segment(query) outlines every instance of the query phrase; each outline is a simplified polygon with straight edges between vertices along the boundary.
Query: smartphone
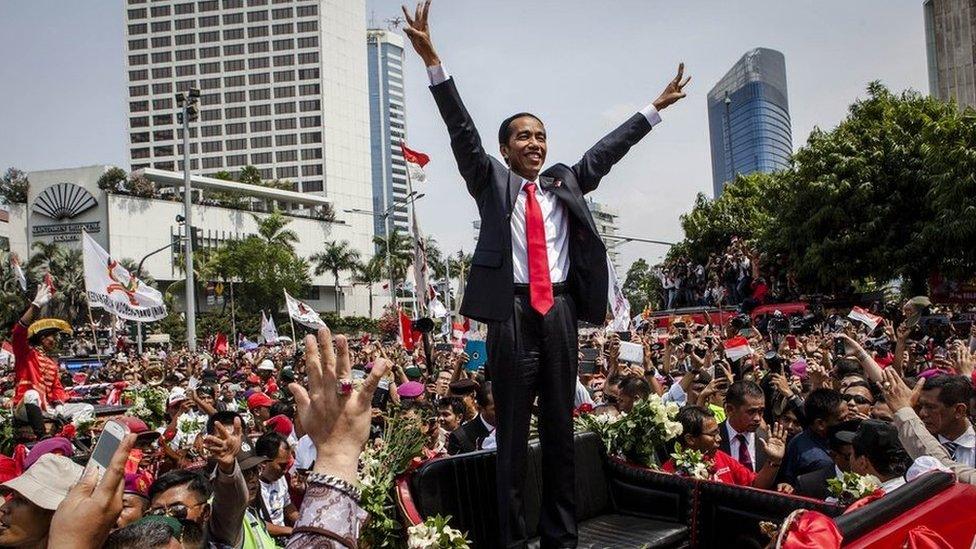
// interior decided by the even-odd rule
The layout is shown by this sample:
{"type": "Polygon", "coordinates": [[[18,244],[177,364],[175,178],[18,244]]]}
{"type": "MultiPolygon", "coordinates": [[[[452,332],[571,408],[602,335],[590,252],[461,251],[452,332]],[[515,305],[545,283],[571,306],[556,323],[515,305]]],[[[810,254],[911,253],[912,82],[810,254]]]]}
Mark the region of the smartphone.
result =
{"type": "Polygon", "coordinates": [[[379,382],[376,390],[373,395],[371,406],[385,411],[389,396],[389,380],[383,377],[379,382]]]}
{"type": "Polygon", "coordinates": [[[618,334],[620,341],[624,342],[628,342],[631,341],[631,332],[629,331],[621,331],[619,332],[615,332],[618,334]]]}
{"type": "Polygon", "coordinates": [[[450,343],[436,343],[434,347],[436,351],[449,352],[453,350],[453,345],[450,343]]]}
{"type": "Polygon", "coordinates": [[[88,461],[88,467],[96,468],[100,477],[105,471],[109,465],[114,454],[120,445],[123,439],[129,431],[128,427],[121,423],[112,420],[105,423],[103,430],[88,461]]]}
{"type": "Polygon", "coordinates": [[[643,346],[640,344],[629,342],[620,342],[619,359],[621,361],[636,364],[642,364],[644,359],[643,352],[643,346]]]}
{"type": "Polygon", "coordinates": [[[845,340],[840,337],[834,337],[834,347],[833,352],[836,358],[847,356],[845,340]]]}
{"type": "Polygon", "coordinates": [[[786,336],[786,341],[789,348],[789,349],[794,350],[797,348],[797,340],[795,335],[791,334],[790,334],[786,336]]]}

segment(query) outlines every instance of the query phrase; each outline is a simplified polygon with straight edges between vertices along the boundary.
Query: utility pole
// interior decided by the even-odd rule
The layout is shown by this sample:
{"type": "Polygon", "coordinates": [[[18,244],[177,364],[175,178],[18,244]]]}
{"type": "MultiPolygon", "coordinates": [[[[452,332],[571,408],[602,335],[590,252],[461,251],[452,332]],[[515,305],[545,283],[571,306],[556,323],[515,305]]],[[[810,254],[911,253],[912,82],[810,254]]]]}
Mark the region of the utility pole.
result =
{"type": "Polygon", "coordinates": [[[186,325],[187,333],[186,338],[189,351],[194,352],[196,348],[195,314],[196,314],[194,269],[193,262],[193,236],[191,191],[189,122],[198,118],[200,90],[196,88],[190,88],[187,95],[181,92],[176,94],[177,105],[181,108],[178,117],[183,127],[183,160],[184,182],[184,214],[186,235],[185,252],[186,291],[185,295],[186,325]]]}

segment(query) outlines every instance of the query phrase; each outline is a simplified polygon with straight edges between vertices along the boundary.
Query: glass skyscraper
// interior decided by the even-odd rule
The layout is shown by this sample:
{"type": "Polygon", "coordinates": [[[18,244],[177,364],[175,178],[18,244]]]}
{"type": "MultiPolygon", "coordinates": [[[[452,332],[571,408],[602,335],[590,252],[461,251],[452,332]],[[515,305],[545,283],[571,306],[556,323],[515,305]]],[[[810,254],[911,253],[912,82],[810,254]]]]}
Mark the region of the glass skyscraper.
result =
{"type": "Polygon", "coordinates": [[[768,173],[787,167],[792,150],[792,140],[784,55],[772,49],[756,48],[744,54],[710,91],[707,95],[714,195],[718,197],[726,184],[732,181],[737,174],[746,174],[759,171],[768,173]]]}

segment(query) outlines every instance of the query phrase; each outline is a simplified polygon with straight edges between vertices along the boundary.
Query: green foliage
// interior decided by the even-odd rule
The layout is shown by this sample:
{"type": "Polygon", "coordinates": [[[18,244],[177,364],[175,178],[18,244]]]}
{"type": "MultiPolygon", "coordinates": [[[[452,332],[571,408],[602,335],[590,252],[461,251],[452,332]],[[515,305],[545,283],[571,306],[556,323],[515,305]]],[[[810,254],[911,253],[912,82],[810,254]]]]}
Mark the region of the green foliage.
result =
{"type": "Polygon", "coordinates": [[[660,307],[661,284],[659,278],[654,275],[646,261],[642,258],[636,260],[629,268],[622,287],[623,292],[629,303],[632,315],[638,314],[647,308],[656,309],[660,307]]]}
{"type": "Polygon", "coordinates": [[[387,238],[377,235],[374,239],[378,255],[382,257],[384,271],[388,276],[392,269],[393,286],[396,286],[404,280],[408,269],[413,259],[413,245],[411,236],[394,228],[387,238]]]}
{"type": "Polygon", "coordinates": [[[120,190],[120,185],[126,181],[127,177],[125,170],[117,167],[112,167],[99,177],[97,184],[100,189],[111,192],[115,192],[120,190]]]}
{"type": "Polygon", "coordinates": [[[364,263],[361,262],[357,264],[353,271],[353,284],[366,286],[368,291],[369,311],[369,317],[373,317],[373,286],[384,279],[385,275],[383,269],[383,261],[381,256],[375,255],[368,261],[364,263]]]}
{"type": "Polygon", "coordinates": [[[87,324],[87,299],[85,292],[83,262],[81,250],[67,248],[58,244],[35,241],[32,247],[34,252],[29,261],[25,273],[29,281],[40,282],[49,272],[53,278],[56,290],[54,297],[43,312],[44,316],[60,318],[74,325],[87,324]]]}
{"type": "Polygon", "coordinates": [[[347,241],[325,243],[325,249],[311,256],[310,260],[315,266],[315,274],[320,275],[328,271],[333,275],[336,309],[337,314],[340,309],[340,298],[339,275],[341,271],[354,270],[359,264],[359,252],[351,248],[347,241]]]}
{"type": "Polygon", "coordinates": [[[11,167],[4,174],[0,180],[0,203],[27,203],[29,188],[29,182],[26,173],[21,170],[11,167]]]}

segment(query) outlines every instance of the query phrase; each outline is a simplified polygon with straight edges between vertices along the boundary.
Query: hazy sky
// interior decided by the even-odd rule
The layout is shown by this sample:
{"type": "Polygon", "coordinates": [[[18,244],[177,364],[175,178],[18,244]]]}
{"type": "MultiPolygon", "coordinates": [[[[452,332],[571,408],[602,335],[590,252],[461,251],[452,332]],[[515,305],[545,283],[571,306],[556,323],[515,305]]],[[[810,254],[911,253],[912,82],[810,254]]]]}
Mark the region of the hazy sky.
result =
{"type": "MultiPolygon", "coordinates": [[[[712,193],[705,93],[745,51],[761,45],[785,53],[795,149],[804,143],[813,127],[832,128],[871,80],[880,80],[895,90],[910,88],[928,91],[921,0],[695,0],[684,2],[648,0],[435,0],[430,18],[434,40],[486,142],[491,144],[501,118],[525,109],[542,117],[549,133],[549,163],[574,162],[591,144],[657,95],[681,60],[692,77],[687,98],[663,112],[664,121],[605,178],[594,197],[619,209],[621,234],[673,241],[681,238],[678,216],[690,208],[697,192],[712,193]]],[[[121,0],[1,0],[0,5],[0,168],[45,169],[108,163],[128,168],[125,125],[126,85],[123,69],[123,8],[121,0]]],[[[424,198],[417,203],[422,230],[435,236],[444,250],[472,249],[476,211],[457,174],[445,131],[426,86],[426,72],[408,47],[405,77],[409,144],[431,155],[424,198]]],[[[633,243],[622,246],[624,269],[637,256],[657,261],[665,250],[659,246],[633,243]]],[[[400,1],[366,0],[378,25],[399,14],[400,1]]]]}

